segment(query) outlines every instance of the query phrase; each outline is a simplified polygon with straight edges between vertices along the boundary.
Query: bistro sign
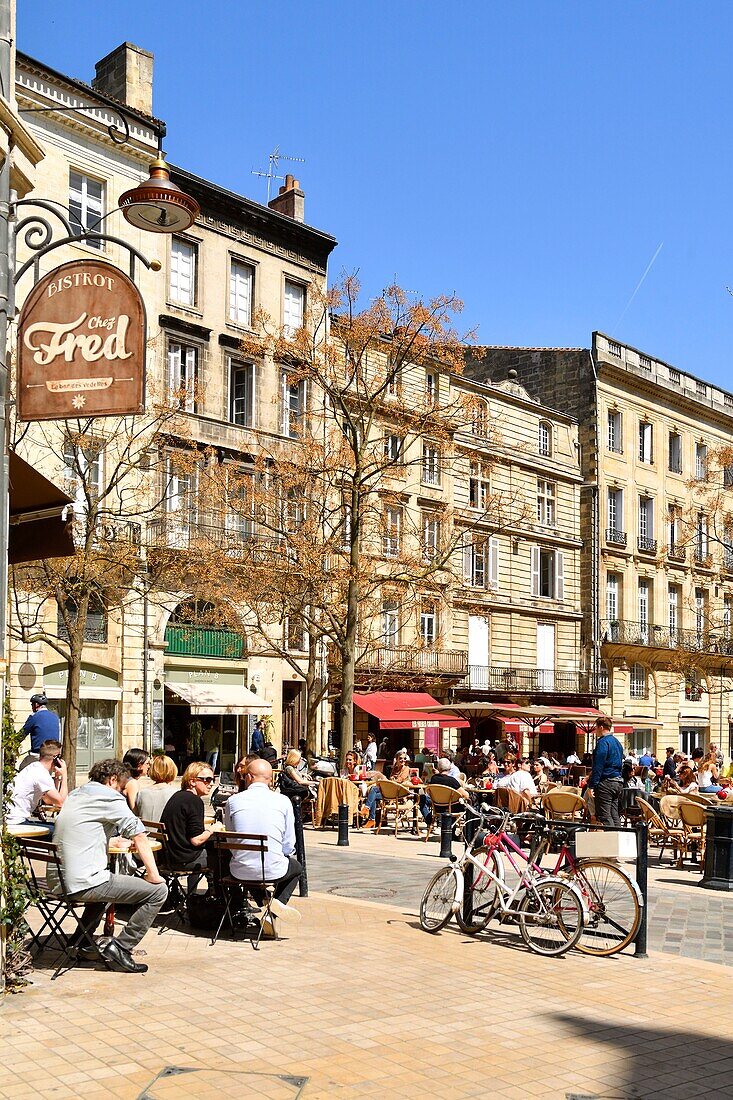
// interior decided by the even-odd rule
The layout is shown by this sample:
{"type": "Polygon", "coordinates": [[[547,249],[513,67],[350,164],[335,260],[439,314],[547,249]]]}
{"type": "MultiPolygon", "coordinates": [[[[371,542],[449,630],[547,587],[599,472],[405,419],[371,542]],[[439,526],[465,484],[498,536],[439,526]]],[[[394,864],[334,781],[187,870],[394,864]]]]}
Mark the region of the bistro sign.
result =
{"type": "Polygon", "coordinates": [[[28,421],[135,414],[144,411],[145,349],[145,308],[137,287],[121,270],[101,260],[76,260],[58,267],[36,284],[23,305],[18,326],[18,376],[17,387],[18,419],[28,421]]]}

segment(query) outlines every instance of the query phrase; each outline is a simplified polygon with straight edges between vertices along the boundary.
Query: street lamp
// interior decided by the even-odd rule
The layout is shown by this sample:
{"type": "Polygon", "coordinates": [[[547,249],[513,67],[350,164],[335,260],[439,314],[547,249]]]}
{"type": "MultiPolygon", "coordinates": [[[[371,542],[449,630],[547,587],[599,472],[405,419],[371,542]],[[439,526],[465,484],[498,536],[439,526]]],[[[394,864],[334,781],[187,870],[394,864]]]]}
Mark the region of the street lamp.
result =
{"type": "Polygon", "coordinates": [[[125,219],[136,228],[157,233],[174,233],[188,229],[194,222],[200,210],[199,204],[170,180],[170,170],[161,152],[150,166],[148,180],[125,192],[119,199],[119,206],[125,219]]]}

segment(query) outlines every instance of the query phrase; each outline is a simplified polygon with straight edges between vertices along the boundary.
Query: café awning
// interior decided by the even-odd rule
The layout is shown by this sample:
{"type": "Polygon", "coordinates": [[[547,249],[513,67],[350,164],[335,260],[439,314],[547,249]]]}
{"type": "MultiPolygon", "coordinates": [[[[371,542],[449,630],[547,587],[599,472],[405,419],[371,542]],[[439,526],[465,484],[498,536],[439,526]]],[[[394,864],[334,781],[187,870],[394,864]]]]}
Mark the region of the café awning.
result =
{"type": "Polygon", "coordinates": [[[192,715],[258,715],[272,711],[272,705],[266,702],[245,687],[231,684],[168,682],[165,687],[190,704],[192,715]]]}
{"type": "Polygon", "coordinates": [[[73,556],[75,552],[72,527],[73,513],[71,497],[11,450],[9,456],[9,543],[8,558],[10,565],[49,558],[73,556]]]}
{"type": "Polygon", "coordinates": [[[395,730],[418,729],[438,726],[442,729],[449,728],[469,728],[469,722],[452,714],[449,706],[443,713],[440,703],[426,692],[384,692],[364,694],[353,693],[353,702],[358,708],[378,719],[380,730],[395,730]],[[430,713],[415,714],[415,708],[430,708],[430,713]]]}

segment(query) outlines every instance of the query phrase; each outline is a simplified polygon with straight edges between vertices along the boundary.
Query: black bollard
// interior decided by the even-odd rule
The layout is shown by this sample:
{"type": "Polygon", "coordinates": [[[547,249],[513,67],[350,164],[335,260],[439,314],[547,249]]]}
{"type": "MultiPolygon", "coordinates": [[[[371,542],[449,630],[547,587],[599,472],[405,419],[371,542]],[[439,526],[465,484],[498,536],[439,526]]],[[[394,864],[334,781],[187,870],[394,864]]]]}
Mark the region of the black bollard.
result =
{"type": "Polygon", "coordinates": [[[450,813],[441,813],[441,822],[440,835],[441,839],[440,858],[452,859],[452,843],[453,815],[450,813]]]}
{"type": "Polygon", "coordinates": [[[296,857],[301,866],[302,870],[299,878],[299,896],[304,897],[308,897],[308,883],[303,825],[302,812],[302,801],[300,797],[296,795],[291,800],[293,805],[296,849],[296,857]]]}
{"type": "Polygon", "coordinates": [[[349,806],[344,804],[340,804],[338,810],[338,837],[337,846],[349,846],[349,806]]]}
{"type": "Polygon", "coordinates": [[[642,897],[641,922],[634,943],[634,953],[636,958],[647,958],[647,926],[648,892],[647,874],[648,868],[648,826],[644,820],[635,827],[637,846],[637,861],[636,878],[642,897]]]}

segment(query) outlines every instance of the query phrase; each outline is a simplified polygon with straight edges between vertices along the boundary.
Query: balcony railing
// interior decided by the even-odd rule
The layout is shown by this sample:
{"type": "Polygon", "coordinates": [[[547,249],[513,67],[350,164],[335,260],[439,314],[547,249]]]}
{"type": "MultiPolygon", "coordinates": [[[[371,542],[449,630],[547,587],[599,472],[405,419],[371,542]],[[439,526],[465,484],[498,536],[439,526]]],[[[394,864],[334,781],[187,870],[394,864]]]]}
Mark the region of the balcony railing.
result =
{"type": "Polygon", "coordinates": [[[149,521],[147,525],[147,547],[152,548],[161,548],[194,553],[199,550],[219,549],[229,557],[253,559],[260,561],[272,560],[273,556],[280,558],[287,557],[287,548],[282,540],[249,533],[241,529],[228,529],[224,519],[221,524],[179,521],[173,516],[149,521]]]}
{"type": "Polygon", "coordinates": [[[613,528],[606,529],[606,540],[607,544],[622,547],[626,547],[627,543],[627,533],[613,528]]]}
{"type": "MultiPolygon", "coordinates": [[[[358,655],[356,665],[358,671],[363,672],[371,670],[398,673],[443,675],[458,678],[465,678],[468,673],[468,655],[465,651],[402,647],[374,646],[358,655]]],[[[334,648],[329,648],[329,663],[335,666],[338,662],[338,656],[334,648]]]]}
{"type": "Polygon", "coordinates": [[[597,695],[601,693],[601,675],[581,670],[551,670],[545,669],[470,665],[465,684],[461,686],[471,690],[484,691],[532,693],[579,694],[597,695]]]}
{"type": "Polygon", "coordinates": [[[697,652],[733,656],[733,636],[724,631],[672,629],[647,623],[643,623],[620,620],[601,620],[602,639],[604,643],[649,647],[661,649],[681,649],[690,652],[697,652]]]}
{"type": "Polygon", "coordinates": [[[667,554],[670,561],[681,563],[686,561],[686,548],[683,546],[670,545],[668,548],[667,554]]]}
{"type": "Polygon", "coordinates": [[[181,624],[167,627],[165,632],[166,652],[170,654],[185,656],[239,659],[244,655],[244,639],[240,634],[225,629],[181,624]]]}
{"type": "Polygon", "coordinates": [[[696,546],[693,552],[693,559],[696,565],[700,565],[704,568],[710,568],[712,565],[712,557],[708,551],[696,546]]]}
{"type": "Polygon", "coordinates": [[[646,553],[656,553],[657,547],[657,540],[644,536],[639,535],[637,541],[638,551],[646,553]]]}

